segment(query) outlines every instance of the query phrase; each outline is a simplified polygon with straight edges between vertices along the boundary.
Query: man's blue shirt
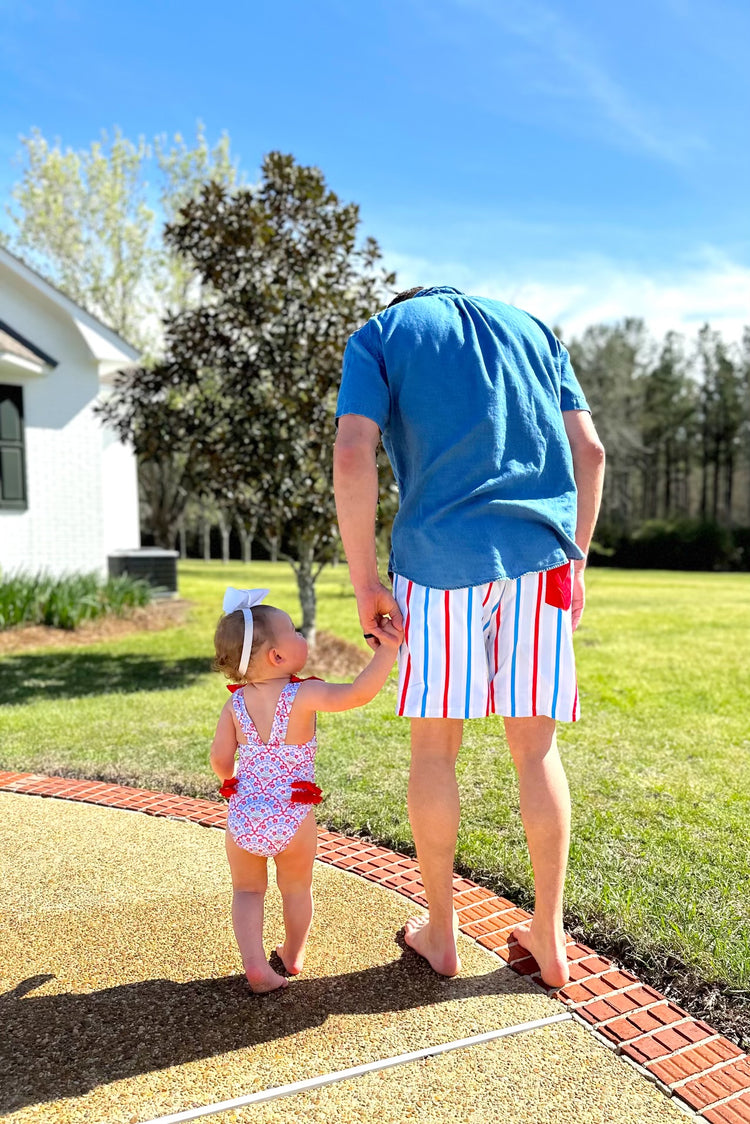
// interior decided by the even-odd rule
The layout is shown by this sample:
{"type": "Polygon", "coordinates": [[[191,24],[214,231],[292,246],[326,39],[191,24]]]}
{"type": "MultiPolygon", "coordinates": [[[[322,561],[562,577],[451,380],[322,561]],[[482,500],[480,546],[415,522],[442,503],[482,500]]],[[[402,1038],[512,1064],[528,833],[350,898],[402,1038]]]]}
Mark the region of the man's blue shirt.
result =
{"type": "Polygon", "coordinates": [[[563,346],[545,325],[521,310],[491,299],[468,296],[449,286],[430,288],[374,316],[348,340],[336,413],[362,415],[377,423],[399,488],[400,505],[393,529],[390,570],[429,588],[462,588],[551,568],[584,556],[575,543],[576,495],[571,452],[564,428],[563,411],[589,409],[563,346]]]}

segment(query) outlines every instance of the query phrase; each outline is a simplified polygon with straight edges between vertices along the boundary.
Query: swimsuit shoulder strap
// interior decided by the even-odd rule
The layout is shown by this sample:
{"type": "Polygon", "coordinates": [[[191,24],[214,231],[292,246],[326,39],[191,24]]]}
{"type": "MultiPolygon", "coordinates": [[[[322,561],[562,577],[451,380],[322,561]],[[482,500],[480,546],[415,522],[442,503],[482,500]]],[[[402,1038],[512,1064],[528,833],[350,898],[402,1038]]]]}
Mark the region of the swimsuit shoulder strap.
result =
{"type": "Polygon", "coordinates": [[[269,743],[273,742],[286,743],[287,729],[292,706],[301,682],[297,681],[292,681],[283,687],[278,700],[274,717],[269,743]]]}
{"type": "Polygon", "coordinates": [[[260,740],[255,726],[246,706],[242,689],[240,688],[233,694],[232,701],[232,707],[234,711],[241,729],[250,742],[256,740],[260,740]]]}

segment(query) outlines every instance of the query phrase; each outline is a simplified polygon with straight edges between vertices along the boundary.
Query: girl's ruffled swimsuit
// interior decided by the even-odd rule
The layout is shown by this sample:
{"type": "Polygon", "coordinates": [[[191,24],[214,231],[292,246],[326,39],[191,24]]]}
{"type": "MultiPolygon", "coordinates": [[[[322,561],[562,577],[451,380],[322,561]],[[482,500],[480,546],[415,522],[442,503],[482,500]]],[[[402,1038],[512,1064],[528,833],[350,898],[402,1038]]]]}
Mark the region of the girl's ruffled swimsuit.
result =
{"type": "Polygon", "coordinates": [[[239,758],[236,770],[237,786],[229,801],[227,827],[237,845],[252,853],[267,857],[277,854],[287,846],[310,810],[310,803],[292,802],[293,782],[314,782],[314,766],[317,743],[315,735],[304,745],[285,744],[290,713],[300,682],[291,682],[281,690],[268,743],[263,743],[246,709],[242,689],[233,694],[232,706],[240,727],[247,739],[247,744],[238,743],[239,758]]]}

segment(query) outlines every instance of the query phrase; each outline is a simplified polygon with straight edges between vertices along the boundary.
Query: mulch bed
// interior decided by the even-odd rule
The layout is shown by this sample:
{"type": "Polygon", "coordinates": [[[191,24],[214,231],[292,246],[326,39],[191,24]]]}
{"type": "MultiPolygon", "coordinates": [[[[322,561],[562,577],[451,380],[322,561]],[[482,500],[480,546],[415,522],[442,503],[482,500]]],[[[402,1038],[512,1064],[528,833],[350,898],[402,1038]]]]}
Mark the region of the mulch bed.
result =
{"type": "Polygon", "coordinates": [[[146,607],[133,609],[125,616],[108,615],[93,621],[83,623],[77,629],[69,630],[40,625],[24,626],[0,631],[0,656],[15,654],[26,650],[40,648],[62,648],[92,645],[102,641],[108,641],[141,631],[159,631],[180,625],[186,618],[190,603],[180,599],[156,601],[146,607]]]}

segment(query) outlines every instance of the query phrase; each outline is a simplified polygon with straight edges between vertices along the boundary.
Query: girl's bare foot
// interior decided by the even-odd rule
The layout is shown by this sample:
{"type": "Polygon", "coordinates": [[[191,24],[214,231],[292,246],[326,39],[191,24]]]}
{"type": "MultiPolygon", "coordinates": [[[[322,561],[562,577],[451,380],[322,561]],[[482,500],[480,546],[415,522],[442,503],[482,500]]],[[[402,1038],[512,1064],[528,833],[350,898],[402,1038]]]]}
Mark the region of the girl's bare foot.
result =
{"type": "Polygon", "coordinates": [[[549,987],[557,989],[568,983],[570,977],[566,949],[565,935],[561,928],[557,931],[542,932],[535,927],[535,920],[533,918],[522,923],[514,929],[512,935],[521,946],[528,951],[538,964],[542,978],[549,987]]]}
{"type": "Polygon", "coordinates": [[[434,939],[429,923],[429,915],[423,915],[412,918],[405,925],[404,938],[408,946],[428,961],[434,971],[443,976],[450,977],[457,975],[461,967],[461,963],[456,946],[457,919],[454,913],[453,933],[452,938],[447,939],[441,935],[439,939],[434,939]]]}
{"type": "Polygon", "coordinates": [[[287,972],[291,975],[296,975],[300,973],[304,965],[305,955],[305,946],[297,950],[295,955],[292,951],[287,950],[286,943],[277,945],[276,950],[277,954],[282,961],[287,972]]]}
{"type": "Polygon", "coordinates": [[[277,989],[288,987],[288,980],[274,971],[267,962],[263,964],[245,968],[245,974],[251,989],[254,993],[261,994],[267,993],[277,989]]]}

